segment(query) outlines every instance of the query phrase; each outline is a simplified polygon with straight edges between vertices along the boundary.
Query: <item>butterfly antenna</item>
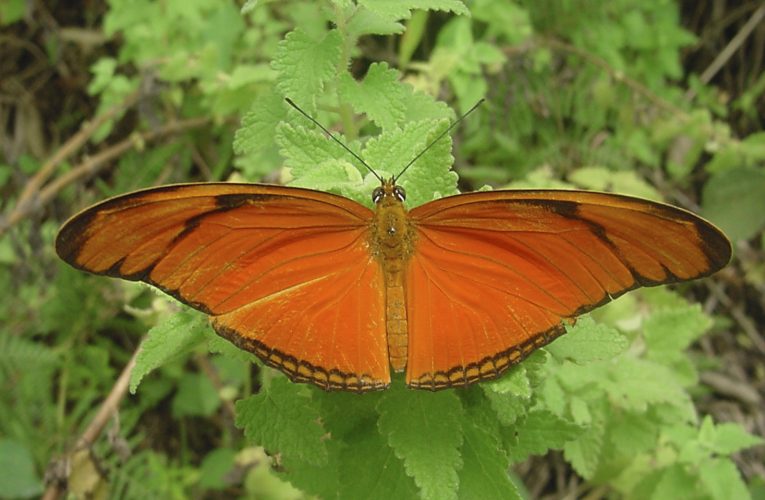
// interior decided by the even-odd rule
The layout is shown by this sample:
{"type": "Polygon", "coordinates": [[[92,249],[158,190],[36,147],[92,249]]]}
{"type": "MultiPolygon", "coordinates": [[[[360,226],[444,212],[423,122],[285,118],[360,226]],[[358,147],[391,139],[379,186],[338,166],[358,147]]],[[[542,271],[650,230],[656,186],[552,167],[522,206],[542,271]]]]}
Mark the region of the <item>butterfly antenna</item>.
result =
{"type": "Polygon", "coordinates": [[[304,111],[293,101],[288,97],[284,100],[305,117],[317,126],[329,136],[333,140],[360,162],[364,166],[382,183],[385,180],[374,170],[357,154],[336,137],[326,128],[315,119],[304,111]]]}
{"type": "Polygon", "coordinates": [[[429,144],[406,165],[399,174],[394,177],[394,183],[403,175],[406,170],[430,149],[435,144],[442,138],[447,135],[450,131],[486,100],[482,98],[466,112],[455,120],[448,128],[429,144]]]}

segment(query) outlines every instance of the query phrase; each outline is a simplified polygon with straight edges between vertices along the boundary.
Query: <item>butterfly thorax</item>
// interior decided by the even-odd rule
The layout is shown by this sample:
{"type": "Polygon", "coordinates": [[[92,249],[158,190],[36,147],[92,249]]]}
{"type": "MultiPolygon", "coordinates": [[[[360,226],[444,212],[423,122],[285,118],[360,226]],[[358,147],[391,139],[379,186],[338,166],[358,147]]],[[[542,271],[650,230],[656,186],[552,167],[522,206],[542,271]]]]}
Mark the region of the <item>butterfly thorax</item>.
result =
{"type": "Polygon", "coordinates": [[[373,254],[381,264],[385,281],[386,299],[386,328],[389,360],[394,371],[402,371],[406,368],[408,339],[404,276],[406,267],[414,248],[414,232],[411,228],[403,202],[405,195],[403,189],[395,184],[391,178],[374,191],[373,198],[376,204],[376,211],[372,225],[370,246],[373,254]]]}

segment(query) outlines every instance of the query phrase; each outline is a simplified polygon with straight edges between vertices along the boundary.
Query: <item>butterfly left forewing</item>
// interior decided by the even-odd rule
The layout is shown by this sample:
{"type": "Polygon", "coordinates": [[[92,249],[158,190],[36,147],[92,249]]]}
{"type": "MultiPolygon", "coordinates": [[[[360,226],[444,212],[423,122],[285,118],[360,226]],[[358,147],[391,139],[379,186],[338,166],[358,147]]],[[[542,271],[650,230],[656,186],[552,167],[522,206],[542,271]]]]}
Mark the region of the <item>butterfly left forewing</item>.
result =
{"type": "Polygon", "coordinates": [[[410,337],[407,381],[411,386],[438,389],[496,377],[536,348],[547,343],[564,332],[562,320],[584,313],[633,288],[704,277],[723,267],[730,259],[731,245],[718,229],[692,213],[666,205],[619,195],[572,191],[495,191],[444,198],[413,209],[409,214],[418,239],[406,278],[410,337]]]}
{"type": "Polygon", "coordinates": [[[367,238],[371,210],[345,198],[309,190],[251,184],[207,183],[169,186],[141,191],[107,200],[71,218],[62,229],[55,245],[60,256],[75,267],[95,273],[147,282],[211,316],[214,328],[222,335],[252,352],[298,381],[312,382],[323,387],[363,391],[385,387],[389,382],[383,313],[384,309],[380,269],[369,253],[367,238]]]}

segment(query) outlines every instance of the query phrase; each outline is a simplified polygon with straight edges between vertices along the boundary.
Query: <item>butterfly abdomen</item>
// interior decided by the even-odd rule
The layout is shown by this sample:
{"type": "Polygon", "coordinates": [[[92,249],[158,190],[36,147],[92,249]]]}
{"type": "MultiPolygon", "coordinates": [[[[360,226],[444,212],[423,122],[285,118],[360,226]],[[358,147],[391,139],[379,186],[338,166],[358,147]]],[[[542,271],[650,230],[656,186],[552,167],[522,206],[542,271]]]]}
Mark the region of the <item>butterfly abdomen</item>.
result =
{"type": "Polygon", "coordinates": [[[408,324],[406,310],[405,283],[404,279],[406,266],[413,252],[413,231],[410,227],[403,204],[392,196],[387,196],[378,204],[371,233],[372,237],[370,242],[372,253],[376,256],[382,267],[384,277],[386,310],[386,330],[389,362],[395,371],[402,371],[406,368],[408,351],[408,324]]]}
{"type": "Polygon", "coordinates": [[[397,371],[403,371],[406,366],[408,346],[408,324],[406,316],[406,311],[403,281],[401,272],[389,272],[385,271],[386,289],[386,328],[389,360],[393,369],[397,371]]]}

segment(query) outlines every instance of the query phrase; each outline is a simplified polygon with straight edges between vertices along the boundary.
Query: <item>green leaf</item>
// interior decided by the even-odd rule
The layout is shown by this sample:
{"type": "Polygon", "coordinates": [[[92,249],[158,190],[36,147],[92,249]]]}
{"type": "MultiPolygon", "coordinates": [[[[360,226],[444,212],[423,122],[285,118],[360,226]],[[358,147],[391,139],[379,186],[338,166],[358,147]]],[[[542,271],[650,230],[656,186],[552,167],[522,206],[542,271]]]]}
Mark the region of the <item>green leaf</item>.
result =
{"type": "Polygon", "coordinates": [[[494,427],[471,418],[463,423],[464,438],[461,452],[463,463],[459,476],[459,498],[492,499],[505,499],[522,498],[517,488],[507,474],[508,458],[501,444],[501,437],[494,427]]]}
{"type": "Polygon", "coordinates": [[[507,373],[497,380],[480,384],[485,393],[510,394],[526,399],[530,398],[532,394],[531,385],[525,364],[521,364],[513,367],[507,373]]]}
{"type": "Polygon", "coordinates": [[[359,4],[364,6],[370,10],[388,18],[397,20],[409,18],[412,10],[416,9],[421,10],[435,10],[439,11],[452,12],[456,14],[469,16],[470,12],[461,0],[359,0],[359,4]]]}
{"type": "Polygon", "coordinates": [[[342,38],[338,30],[331,30],[320,40],[312,38],[300,29],[296,29],[286,35],[285,39],[279,44],[279,48],[273,60],[272,66],[277,72],[277,87],[283,96],[291,98],[308,112],[315,110],[315,97],[320,94],[326,82],[330,80],[336,73],[340,64],[342,38]]]}
{"type": "Polygon", "coordinates": [[[272,454],[277,453],[316,465],[320,465],[327,462],[327,450],[324,438],[326,432],[320,423],[320,412],[317,403],[312,400],[309,388],[304,385],[293,383],[283,377],[276,377],[257,395],[236,402],[236,425],[244,430],[245,436],[251,441],[264,447],[272,454]]]}
{"type": "Polygon", "coordinates": [[[398,49],[398,59],[400,67],[405,68],[408,66],[415,51],[420,44],[426,31],[429,14],[427,11],[418,10],[412,14],[412,16],[407,23],[406,30],[401,37],[398,49]]]}
{"type": "Polygon", "coordinates": [[[581,398],[570,394],[569,399],[569,407],[570,413],[575,423],[588,425],[592,423],[592,414],[588,405],[588,402],[581,398]]]}
{"type": "Polygon", "coordinates": [[[582,364],[597,361],[610,359],[626,350],[628,346],[628,340],[615,329],[603,324],[598,324],[587,315],[578,319],[576,325],[568,329],[568,333],[547,346],[546,350],[561,360],[566,359],[582,364]]]}
{"type": "Polygon", "coordinates": [[[0,471],[0,489],[4,498],[27,498],[39,495],[43,492],[43,484],[35,469],[34,459],[29,450],[20,442],[6,438],[0,438],[0,471]]]}
{"type": "MultiPolygon", "coordinates": [[[[375,392],[364,394],[362,398],[359,395],[345,392],[333,392],[315,391],[314,398],[321,406],[325,427],[332,435],[332,437],[346,441],[353,441],[358,433],[367,433],[371,428],[374,434],[379,434],[375,424],[379,417],[377,405],[386,392],[375,392]]],[[[394,379],[393,390],[397,390],[398,385],[394,379]]]]}
{"type": "MultiPolygon", "coordinates": [[[[140,79],[136,78],[129,78],[124,75],[116,73],[117,61],[110,58],[101,58],[90,68],[95,77],[88,87],[88,92],[92,95],[98,95],[100,99],[97,115],[103,115],[116,106],[124,102],[128,95],[139,87],[140,79]]],[[[123,115],[124,111],[106,122],[96,131],[92,138],[92,143],[98,143],[108,136],[114,124],[123,115]]]]}
{"type": "MultiPolygon", "coordinates": [[[[0,4],[0,25],[8,25],[23,19],[27,8],[26,0],[3,0],[0,4]]],[[[10,496],[14,496],[12,493],[10,496]]]]}
{"type": "Polygon", "coordinates": [[[454,119],[454,112],[442,101],[437,101],[430,95],[420,91],[413,91],[404,94],[404,103],[406,111],[406,121],[454,119]]]}
{"type": "Polygon", "coordinates": [[[224,489],[226,485],[225,477],[234,469],[235,465],[236,451],[230,448],[215,448],[205,456],[199,468],[199,485],[205,488],[218,489],[224,489]]]}
{"type": "Polygon", "coordinates": [[[459,450],[463,440],[460,419],[462,408],[459,400],[453,391],[429,392],[392,388],[385,393],[378,403],[379,420],[378,428],[398,457],[403,460],[407,475],[413,477],[424,499],[456,499],[459,485],[458,472],[462,466],[459,450]]]}
{"type": "Polygon", "coordinates": [[[31,366],[35,366],[37,370],[41,370],[53,367],[58,359],[58,355],[42,342],[35,342],[28,340],[24,337],[3,332],[0,336],[0,374],[7,374],[9,377],[12,373],[28,369],[31,366]]]}
{"type": "MultiPolygon", "coordinates": [[[[275,460],[266,454],[262,448],[246,448],[236,456],[239,468],[252,464],[244,481],[246,495],[240,495],[239,498],[286,500],[305,500],[306,493],[297,489],[291,484],[283,479],[283,475],[276,472],[273,467],[275,460]]],[[[230,482],[232,477],[237,477],[237,468],[227,478],[230,482]]],[[[312,466],[316,471],[316,466],[312,466]]]]}
{"type": "MultiPolygon", "coordinates": [[[[371,165],[380,169],[379,174],[386,176],[395,175],[442,132],[448,126],[446,121],[437,122],[432,120],[426,120],[406,124],[403,129],[394,128],[373,139],[369,140],[362,156],[371,165]]],[[[453,160],[450,153],[451,141],[449,137],[445,137],[437,142],[404,173],[399,184],[403,186],[407,193],[407,205],[412,208],[433,199],[434,192],[443,196],[457,193],[456,185],[457,174],[450,170],[453,160]]]]}
{"type": "Polygon", "coordinates": [[[340,489],[340,481],[344,473],[340,466],[341,453],[346,449],[346,444],[340,440],[337,440],[329,433],[324,441],[327,452],[327,460],[320,465],[289,456],[279,456],[283,472],[279,473],[279,478],[289,482],[290,484],[306,493],[314,495],[318,498],[336,498],[340,489]]]}
{"type": "Polygon", "coordinates": [[[350,74],[342,73],[338,86],[338,90],[341,101],[348,101],[357,113],[364,113],[374,122],[383,129],[391,128],[401,123],[405,117],[406,108],[403,99],[408,90],[411,94],[411,88],[407,89],[399,80],[399,72],[389,68],[387,63],[373,63],[369,68],[362,82],[356,82],[350,74]]]}
{"type": "Polygon", "coordinates": [[[765,441],[762,437],[750,434],[738,424],[730,423],[723,423],[716,426],[716,431],[712,449],[717,453],[724,455],[729,455],[750,447],[764,445],[765,441]]]}
{"type": "Polygon", "coordinates": [[[544,402],[545,407],[557,415],[562,415],[565,410],[567,402],[567,396],[564,392],[562,387],[554,377],[550,377],[541,387],[540,391],[538,391],[537,396],[539,398],[544,402]]]}
{"type": "Polygon", "coordinates": [[[661,196],[659,192],[642,177],[636,172],[631,170],[622,172],[616,172],[604,167],[591,166],[580,168],[568,175],[567,179],[571,182],[581,187],[592,190],[605,191],[610,191],[644,198],[657,201],[661,201],[661,196]]]}
{"type": "Polygon", "coordinates": [[[390,69],[386,63],[376,63],[371,65],[363,81],[357,82],[347,73],[341,75],[338,88],[341,100],[348,101],[357,113],[364,113],[382,129],[389,129],[397,125],[402,126],[405,122],[432,119],[453,119],[453,112],[442,102],[434,100],[432,96],[419,91],[415,91],[411,85],[401,82],[399,72],[394,69],[390,69]]]}
{"type": "Polygon", "coordinates": [[[590,428],[581,433],[577,439],[564,443],[564,455],[566,459],[580,475],[586,479],[592,478],[598,466],[602,453],[605,429],[603,425],[596,420],[590,428]]]}
{"type": "Polygon", "coordinates": [[[714,453],[724,455],[729,455],[749,447],[765,444],[763,438],[749,434],[739,424],[729,423],[715,424],[710,416],[706,416],[701,425],[698,438],[700,442],[714,453]]]}
{"type": "Polygon", "coordinates": [[[678,464],[674,464],[667,468],[662,470],[656,481],[652,490],[651,498],[659,500],[670,500],[680,498],[689,498],[689,490],[694,490],[698,479],[692,476],[684,467],[678,464]]]}
{"type": "Polygon", "coordinates": [[[702,312],[700,305],[696,304],[674,309],[656,311],[644,321],[643,334],[649,350],[649,356],[660,353],[681,351],[685,349],[694,341],[703,335],[712,325],[711,319],[702,312]]]}
{"type": "Polygon", "coordinates": [[[366,35],[388,35],[404,33],[404,25],[399,22],[395,18],[370,10],[360,4],[348,22],[346,27],[349,34],[355,37],[366,35]]]}
{"type": "Polygon", "coordinates": [[[517,462],[523,461],[531,455],[542,455],[550,449],[562,449],[567,442],[577,438],[582,433],[583,429],[571,422],[560,418],[549,412],[536,410],[529,413],[521,423],[515,426],[512,438],[507,445],[512,461],[517,462]]]}
{"type": "MultiPolygon", "coordinates": [[[[285,159],[285,165],[290,168],[292,176],[296,179],[315,174],[313,170],[320,164],[340,159],[350,162],[356,161],[338,145],[319,132],[284,122],[277,127],[276,141],[280,149],[280,153],[285,159]]],[[[335,135],[352,150],[357,150],[356,144],[346,141],[342,135],[335,135]]]]}
{"type": "Polygon", "coordinates": [[[641,412],[645,412],[649,404],[656,403],[670,403],[678,406],[687,405],[689,401],[689,396],[677,382],[674,375],[666,366],[652,361],[634,358],[622,357],[619,362],[611,367],[610,374],[602,383],[613,404],[625,409],[641,412]]]}
{"type": "Polygon", "coordinates": [[[760,131],[749,135],[741,141],[740,146],[742,153],[755,164],[765,160],[765,132],[760,131]]]}
{"type": "Polygon", "coordinates": [[[141,345],[136,360],[136,364],[130,375],[130,392],[134,394],[143,377],[155,369],[178,357],[187,354],[205,340],[205,330],[209,329],[209,324],[204,316],[194,311],[182,311],[165,317],[160,323],[150,329],[141,345]]]}
{"type": "Polygon", "coordinates": [[[528,10],[519,5],[511,0],[474,0],[471,4],[471,11],[474,17],[488,24],[487,38],[493,39],[500,36],[512,45],[517,45],[534,34],[534,29],[532,25],[528,10]]]}
{"type": "Polygon", "coordinates": [[[313,168],[303,172],[301,176],[288,183],[292,186],[302,187],[337,193],[345,197],[353,199],[363,204],[369,204],[371,200],[370,193],[373,188],[365,184],[364,179],[356,167],[347,161],[341,160],[324,160],[313,168]]]}
{"type": "Polygon", "coordinates": [[[703,214],[722,228],[731,240],[749,239],[765,227],[765,169],[753,167],[742,167],[728,170],[713,175],[706,183],[703,190],[703,214]]]}
{"type": "Polygon", "coordinates": [[[524,364],[512,368],[506,375],[495,381],[479,384],[495,412],[502,425],[512,425],[520,416],[524,415],[531,398],[531,386],[524,364]]]}
{"type": "Polygon", "coordinates": [[[747,489],[735,464],[730,459],[709,459],[700,464],[698,473],[698,477],[709,495],[715,500],[742,499],[749,497],[747,489]]]}
{"type": "Polygon", "coordinates": [[[613,418],[609,427],[609,439],[618,450],[622,454],[635,456],[652,448],[656,445],[659,427],[661,423],[652,418],[649,414],[629,412],[624,412],[617,415],[613,418]]]}
{"type": "Polygon", "coordinates": [[[260,155],[275,148],[275,141],[277,125],[287,117],[287,107],[282,97],[275,92],[269,91],[261,94],[256,98],[251,108],[242,119],[241,127],[236,132],[233,146],[236,153],[240,155],[260,155]]]}
{"type": "MultiPolygon", "coordinates": [[[[645,303],[650,309],[662,310],[667,309],[684,309],[688,307],[688,301],[681,295],[667,287],[653,287],[651,288],[643,288],[636,292],[620,297],[617,301],[622,301],[626,297],[636,297],[639,295],[641,301],[645,303]]],[[[634,310],[638,307],[636,302],[634,301],[629,307],[634,310]]]]}
{"type": "Polygon", "coordinates": [[[384,437],[377,433],[374,424],[370,422],[366,432],[356,433],[351,443],[340,451],[339,466],[342,471],[340,478],[340,498],[357,499],[410,499],[418,498],[418,490],[412,478],[407,475],[403,463],[396,455],[395,450],[386,443],[384,437]]]}
{"type": "Polygon", "coordinates": [[[183,375],[178,384],[178,390],[173,399],[172,404],[172,412],[175,417],[192,416],[210,417],[220,406],[221,400],[215,387],[207,376],[200,374],[188,373],[183,375]]]}

